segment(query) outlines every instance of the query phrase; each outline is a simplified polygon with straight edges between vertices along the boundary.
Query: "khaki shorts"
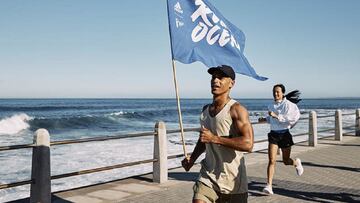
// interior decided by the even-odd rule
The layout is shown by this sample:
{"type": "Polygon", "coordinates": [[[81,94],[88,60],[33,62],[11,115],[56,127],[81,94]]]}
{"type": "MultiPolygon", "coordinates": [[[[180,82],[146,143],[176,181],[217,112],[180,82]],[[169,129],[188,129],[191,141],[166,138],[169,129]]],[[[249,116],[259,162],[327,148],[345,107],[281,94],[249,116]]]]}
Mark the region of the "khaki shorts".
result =
{"type": "Polygon", "coordinates": [[[194,193],[193,199],[198,199],[206,202],[207,203],[247,203],[248,195],[248,193],[234,194],[222,194],[216,191],[199,181],[197,181],[194,185],[193,187],[194,193]]]}

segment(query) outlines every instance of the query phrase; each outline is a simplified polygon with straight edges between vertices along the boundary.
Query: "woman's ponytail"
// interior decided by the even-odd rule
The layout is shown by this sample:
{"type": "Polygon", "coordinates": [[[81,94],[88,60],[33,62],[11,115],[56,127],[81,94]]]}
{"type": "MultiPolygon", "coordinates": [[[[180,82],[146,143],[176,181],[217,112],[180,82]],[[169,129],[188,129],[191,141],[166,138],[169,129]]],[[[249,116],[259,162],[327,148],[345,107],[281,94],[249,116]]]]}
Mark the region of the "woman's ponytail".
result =
{"type": "Polygon", "coordinates": [[[292,102],[293,103],[297,104],[300,100],[301,102],[301,99],[299,97],[301,93],[299,90],[295,90],[293,91],[292,91],[285,95],[286,99],[292,102]]]}

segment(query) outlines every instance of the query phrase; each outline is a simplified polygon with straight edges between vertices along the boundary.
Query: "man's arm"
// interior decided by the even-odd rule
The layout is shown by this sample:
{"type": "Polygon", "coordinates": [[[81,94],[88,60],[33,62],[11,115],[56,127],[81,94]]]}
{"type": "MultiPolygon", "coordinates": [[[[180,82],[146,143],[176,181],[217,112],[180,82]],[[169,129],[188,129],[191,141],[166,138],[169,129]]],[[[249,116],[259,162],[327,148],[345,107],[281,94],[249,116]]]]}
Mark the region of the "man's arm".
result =
{"type": "Polygon", "coordinates": [[[190,157],[186,157],[182,160],[182,164],[183,168],[187,171],[189,171],[191,167],[192,167],[199,156],[204,152],[206,147],[204,142],[203,144],[200,140],[199,138],[193,152],[190,157]]]}
{"type": "Polygon", "coordinates": [[[232,118],[235,131],[236,135],[232,138],[228,138],[217,136],[212,134],[211,131],[203,127],[202,127],[200,135],[200,141],[204,143],[211,143],[218,144],[240,151],[251,152],[253,147],[254,139],[252,126],[250,122],[248,113],[246,109],[238,103],[236,103],[231,107],[230,112],[232,118]]]}
{"type": "MultiPolygon", "coordinates": [[[[202,143],[200,139],[201,138],[199,138],[195,147],[193,151],[193,152],[190,157],[186,157],[182,160],[182,164],[183,168],[187,171],[189,171],[194,164],[198,157],[204,152],[206,148],[205,143],[202,143]]],[[[202,110],[203,111],[209,106],[207,105],[205,105],[202,110]]]]}

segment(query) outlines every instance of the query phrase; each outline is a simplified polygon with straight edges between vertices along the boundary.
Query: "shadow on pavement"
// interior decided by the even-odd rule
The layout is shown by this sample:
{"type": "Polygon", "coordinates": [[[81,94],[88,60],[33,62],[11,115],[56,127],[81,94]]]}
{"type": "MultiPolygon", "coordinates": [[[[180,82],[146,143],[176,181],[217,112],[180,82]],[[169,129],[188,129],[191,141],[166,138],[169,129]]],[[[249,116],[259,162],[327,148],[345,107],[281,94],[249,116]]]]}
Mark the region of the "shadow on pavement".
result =
{"type": "Polygon", "coordinates": [[[169,172],[168,177],[172,179],[174,179],[180,181],[193,181],[197,180],[197,179],[199,175],[199,173],[197,172],[169,172]]]}
{"type": "Polygon", "coordinates": [[[349,146],[352,147],[360,147],[360,145],[358,144],[344,144],[332,143],[328,143],[325,142],[321,144],[330,145],[340,146],[349,147],[349,146]]]}
{"type": "MultiPolygon", "coordinates": [[[[66,200],[59,197],[55,195],[51,195],[51,202],[62,203],[71,203],[71,201],[66,200]]],[[[25,199],[21,199],[7,202],[8,203],[28,203],[30,202],[30,198],[23,198],[25,199]]]]}
{"type": "Polygon", "coordinates": [[[360,202],[360,189],[356,188],[346,188],[330,186],[304,183],[290,181],[278,180],[275,179],[273,183],[273,190],[275,195],[268,196],[261,192],[266,184],[266,178],[249,177],[249,195],[253,200],[257,200],[257,199],[261,202],[266,201],[270,201],[279,202],[281,198],[280,196],[288,197],[300,200],[300,202],[308,201],[321,202],[331,202],[335,201],[342,202],[360,202]]]}
{"type": "Polygon", "coordinates": [[[305,166],[321,167],[326,168],[332,168],[336,169],[345,170],[356,172],[360,172],[360,168],[356,168],[343,166],[325,165],[321,164],[317,164],[310,162],[302,162],[302,165],[305,166]]]}

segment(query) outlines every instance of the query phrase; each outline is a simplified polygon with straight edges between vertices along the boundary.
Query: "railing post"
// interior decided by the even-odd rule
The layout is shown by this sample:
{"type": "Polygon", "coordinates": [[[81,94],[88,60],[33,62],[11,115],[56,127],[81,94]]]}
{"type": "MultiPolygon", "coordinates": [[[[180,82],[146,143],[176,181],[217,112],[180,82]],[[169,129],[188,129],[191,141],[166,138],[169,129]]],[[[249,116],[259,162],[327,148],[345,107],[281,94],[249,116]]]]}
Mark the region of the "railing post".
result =
{"type": "Polygon", "coordinates": [[[315,111],[311,111],[309,114],[309,146],[314,146],[314,148],[317,144],[317,116],[315,111]]]}
{"type": "Polygon", "coordinates": [[[360,109],[357,109],[356,112],[355,127],[356,134],[354,135],[359,136],[360,136],[360,109]]]}
{"type": "Polygon", "coordinates": [[[342,114],[341,110],[336,110],[335,115],[335,140],[340,141],[342,141],[343,134],[342,121],[342,114]]]}
{"type": "Polygon", "coordinates": [[[153,181],[159,183],[167,182],[168,178],[167,155],[167,141],[166,128],[165,123],[160,121],[156,123],[155,128],[156,135],[154,137],[154,157],[157,161],[156,160],[153,164],[153,181]]]}
{"type": "Polygon", "coordinates": [[[34,144],[32,158],[32,164],[31,179],[32,181],[30,191],[30,202],[33,203],[33,202],[50,203],[51,201],[51,187],[50,164],[50,139],[48,131],[45,129],[40,129],[35,132],[34,140],[34,144]]]}

